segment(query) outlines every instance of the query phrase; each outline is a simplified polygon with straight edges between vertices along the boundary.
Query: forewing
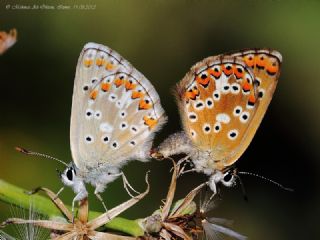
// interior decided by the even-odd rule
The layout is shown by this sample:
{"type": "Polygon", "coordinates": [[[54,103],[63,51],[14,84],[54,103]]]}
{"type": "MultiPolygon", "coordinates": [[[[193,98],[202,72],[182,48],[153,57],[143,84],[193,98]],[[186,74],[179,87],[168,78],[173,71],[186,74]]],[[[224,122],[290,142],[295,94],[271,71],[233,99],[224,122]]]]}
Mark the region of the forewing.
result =
{"type": "Polygon", "coordinates": [[[216,168],[221,170],[232,164],[240,157],[247,147],[252,139],[261,121],[271,99],[278,79],[280,63],[279,53],[266,50],[249,50],[247,51],[238,53],[231,55],[222,55],[208,58],[196,64],[180,83],[177,85],[178,101],[179,106],[185,131],[189,136],[196,148],[200,150],[209,152],[216,168]],[[257,61],[261,51],[263,51],[266,60],[264,69],[261,68],[257,69],[257,61]],[[253,65],[248,65],[248,60],[249,56],[253,57],[254,61],[253,65]],[[262,98],[260,92],[264,92],[262,98]]]}
{"type": "Polygon", "coordinates": [[[93,168],[103,164],[107,164],[119,166],[131,159],[144,160],[147,158],[153,137],[153,133],[158,130],[165,121],[165,116],[164,111],[161,106],[159,96],[150,82],[127,61],[121,57],[118,53],[107,47],[96,43],[88,43],[84,47],[80,55],[77,66],[74,88],[72,107],[70,134],[72,157],[77,167],[81,169],[86,168],[93,168]]]}

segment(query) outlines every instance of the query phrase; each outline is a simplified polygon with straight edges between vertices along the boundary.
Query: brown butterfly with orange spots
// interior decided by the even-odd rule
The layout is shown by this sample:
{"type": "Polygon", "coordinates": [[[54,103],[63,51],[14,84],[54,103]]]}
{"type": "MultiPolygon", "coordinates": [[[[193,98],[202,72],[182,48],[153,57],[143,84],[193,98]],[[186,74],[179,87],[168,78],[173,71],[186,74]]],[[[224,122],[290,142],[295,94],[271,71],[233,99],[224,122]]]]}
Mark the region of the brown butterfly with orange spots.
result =
{"type": "Polygon", "coordinates": [[[209,57],[194,65],[182,80],[177,84],[176,91],[177,100],[183,125],[184,131],[169,136],[156,150],[152,157],[167,157],[184,152],[192,160],[194,167],[191,171],[202,172],[210,176],[208,184],[213,192],[217,193],[216,184],[220,182],[226,186],[232,186],[236,183],[235,175],[231,168],[244,152],[252,140],[257,129],[260,124],[274,93],[280,73],[280,67],[282,60],[281,54],[275,50],[265,49],[249,49],[230,54],[225,54],[209,57]]]}

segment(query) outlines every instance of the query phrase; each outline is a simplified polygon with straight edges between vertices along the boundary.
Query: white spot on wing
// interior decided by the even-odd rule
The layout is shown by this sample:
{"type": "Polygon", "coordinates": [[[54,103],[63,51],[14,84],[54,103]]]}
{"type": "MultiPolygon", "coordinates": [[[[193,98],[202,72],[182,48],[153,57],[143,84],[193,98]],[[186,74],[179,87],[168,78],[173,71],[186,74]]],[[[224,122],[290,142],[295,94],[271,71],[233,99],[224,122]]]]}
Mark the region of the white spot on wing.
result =
{"type": "Polygon", "coordinates": [[[230,121],[230,116],[227,114],[225,113],[221,113],[216,116],[216,120],[219,122],[221,122],[225,124],[228,124],[230,121]]]}
{"type": "Polygon", "coordinates": [[[103,132],[111,133],[113,130],[113,128],[109,123],[105,122],[103,123],[101,123],[100,126],[100,130],[103,132]]]}

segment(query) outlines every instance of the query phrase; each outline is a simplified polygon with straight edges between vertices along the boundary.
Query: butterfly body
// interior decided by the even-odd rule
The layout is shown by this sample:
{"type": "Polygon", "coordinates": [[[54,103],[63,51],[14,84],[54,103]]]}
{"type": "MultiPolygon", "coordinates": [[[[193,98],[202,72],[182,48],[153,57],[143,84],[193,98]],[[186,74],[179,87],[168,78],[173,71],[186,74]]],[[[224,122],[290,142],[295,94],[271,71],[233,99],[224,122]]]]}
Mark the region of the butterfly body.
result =
{"type": "Polygon", "coordinates": [[[282,58],[279,52],[267,49],[250,49],[231,54],[227,54],[209,57],[196,64],[177,85],[176,96],[184,131],[175,136],[170,137],[159,146],[158,151],[165,156],[184,152],[180,149],[186,149],[185,153],[189,156],[195,166],[195,170],[212,176],[212,183],[224,177],[224,173],[238,160],[251,142],[271,100],[279,77],[282,58]],[[168,142],[175,142],[177,137],[183,142],[175,150],[168,142]]]}
{"type": "Polygon", "coordinates": [[[127,61],[116,52],[109,48],[100,44],[88,43],[84,47],[80,55],[77,66],[74,86],[72,106],[70,134],[71,149],[73,161],[61,176],[64,183],[72,188],[77,194],[75,200],[82,200],[87,194],[84,183],[89,183],[95,187],[95,193],[103,192],[107,184],[121,175],[121,167],[131,160],[147,161],[154,135],[164,123],[166,119],[164,111],[161,106],[159,96],[150,82],[127,61]]]}

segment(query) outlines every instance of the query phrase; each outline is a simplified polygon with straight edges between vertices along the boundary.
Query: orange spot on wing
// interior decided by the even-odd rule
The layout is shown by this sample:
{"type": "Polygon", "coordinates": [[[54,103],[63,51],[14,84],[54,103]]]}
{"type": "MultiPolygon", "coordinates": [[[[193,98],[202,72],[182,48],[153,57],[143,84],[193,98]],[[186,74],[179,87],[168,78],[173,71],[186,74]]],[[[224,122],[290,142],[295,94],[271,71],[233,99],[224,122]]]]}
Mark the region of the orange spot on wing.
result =
{"type": "Polygon", "coordinates": [[[185,98],[195,100],[196,98],[199,94],[199,90],[195,89],[194,89],[190,92],[191,91],[187,91],[185,94],[185,98]]]}
{"type": "Polygon", "coordinates": [[[89,67],[93,64],[93,60],[91,59],[85,59],[84,61],[84,65],[87,67],[89,67]]]}
{"type": "Polygon", "coordinates": [[[139,105],[139,109],[143,109],[144,110],[150,109],[152,105],[151,104],[146,102],[146,100],[140,100],[139,105]]]}
{"type": "Polygon", "coordinates": [[[124,82],[125,81],[119,78],[117,78],[114,82],[114,83],[116,86],[117,87],[121,86],[124,82]]]}
{"type": "Polygon", "coordinates": [[[267,65],[267,68],[266,68],[268,72],[273,73],[277,73],[279,71],[279,67],[276,63],[276,65],[273,65],[273,63],[269,63],[271,64],[267,65]]]}
{"type": "Polygon", "coordinates": [[[215,71],[214,68],[212,68],[208,70],[208,73],[216,78],[219,78],[221,75],[221,70],[215,71]]]}
{"type": "Polygon", "coordinates": [[[96,65],[100,67],[105,64],[105,60],[101,58],[97,58],[99,59],[96,59],[96,65]]]}
{"type": "Polygon", "coordinates": [[[133,91],[131,97],[133,99],[141,98],[145,95],[143,94],[145,93],[137,91],[133,91]]]}
{"type": "Polygon", "coordinates": [[[204,85],[208,85],[209,81],[210,81],[210,77],[208,76],[205,78],[200,77],[202,76],[197,76],[196,80],[199,84],[204,85]]]}
{"type": "Polygon", "coordinates": [[[150,129],[154,128],[157,124],[158,121],[155,119],[151,117],[145,116],[143,117],[144,123],[144,124],[149,126],[150,129]]]}
{"type": "Polygon", "coordinates": [[[233,72],[233,67],[230,67],[230,69],[227,69],[225,65],[222,65],[222,70],[225,74],[226,75],[231,75],[233,72]]]}
{"type": "Polygon", "coordinates": [[[251,89],[251,85],[247,82],[245,82],[242,87],[244,87],[242,88],[246,91],[249,91],[251,89]]]}
{"type": "Polygon", "coordinates": [[[125,86],[126,90],[131,90],[135,88],[136,86],[137,85],[129,81],[126,81],[125,86]]]}
{"type": "Polygon", "coordinates": [[[236,77],[237,79],[238,77],[238,79],[243,77],[244,75],[244,70],[245,69],[241,68],[234,66],[234,73],[236,77]]]}
{"type": "Polygon", "coordinates": [[[105,92],[109,90],[111,86],[109,83],[102,83],[101,85],[101,89],[105,92]]]}
{"type": "Polygon", "coordinates": [[[256,65],[256,66],[263,67],[267,66],[266,65],[266,57],[256,56],[256,63],[255,61],[256,65]]]}
{"type": "Polygon", "coordinates": [[[98,92],[97,90],[93,90],[90,94],[90,98],[93,100],[95,100],[97,96],[98,92]]]}
{"type": "Polygon", "coordinates": [[[250,95],[248,100],[249,102],[254,104],[256,101],[256,99],[254,95],[252,95],[254,94],[250,95]]]}
{"type": "Polygon", "coordinates": [[[109,63],[107,63],[105,67],[105,69],[109,71],[113,70],[114,66],[113,64],[109,63]]]}
{"type": "Polygon", "coordinates": [[[244,60],[247,66],[252,67],[254,66],[255,61],[253,56],[246,56],[245,55],[244,60]]]}

